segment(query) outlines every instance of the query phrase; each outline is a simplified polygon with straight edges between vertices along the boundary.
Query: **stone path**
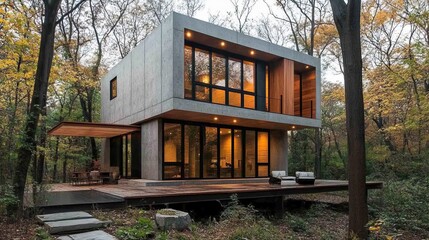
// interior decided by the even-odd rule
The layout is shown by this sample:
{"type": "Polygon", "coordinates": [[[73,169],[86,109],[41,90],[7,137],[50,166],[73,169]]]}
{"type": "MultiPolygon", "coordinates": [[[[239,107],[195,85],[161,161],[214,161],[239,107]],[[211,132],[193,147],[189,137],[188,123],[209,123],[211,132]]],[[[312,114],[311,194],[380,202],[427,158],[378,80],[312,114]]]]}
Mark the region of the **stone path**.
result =
{"type": "Polygon", "coordinates": [[[97,229],[104,228],[111,223],[108,221],[101,221],[95,218],[91,215],[85,212],[79,211],[77,212],[68,212],[51,214],[41,215],[37,215],[36,217],[38,221],[42,222],[50,234],[63,235],[57,239],[66,240],[115,240],[115,237],[105,232],[97,229]],[[68,234],[73,233],[75,234],[68,234]]]}

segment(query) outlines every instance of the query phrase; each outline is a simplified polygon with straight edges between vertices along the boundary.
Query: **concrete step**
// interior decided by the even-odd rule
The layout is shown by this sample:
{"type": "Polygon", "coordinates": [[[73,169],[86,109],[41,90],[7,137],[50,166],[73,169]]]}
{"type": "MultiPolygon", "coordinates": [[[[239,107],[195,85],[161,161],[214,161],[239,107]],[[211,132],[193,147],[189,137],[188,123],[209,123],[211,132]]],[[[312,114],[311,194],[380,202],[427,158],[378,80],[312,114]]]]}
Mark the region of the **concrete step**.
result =
{"type": "Polygon", "coordinates": [[[101,221],[95,218],[87,218],[83,219],[78,219],[66,220],[49,222],[45,222],[45,226],[46,226],[49,233],[52,234],[57,234],[75,232],[80,232],[97,229],[102,228],[110,224],[110,222],[101,221]]]}
{"type": "Polygon", "coordinates": [[[105,232],[100,230],[96,230],[96,231],[86,232],[84,233],[74,234],[63,236],[61,236],[57,239],[62,240],[117,240],[117,238],[105,232]]]}
{"type": "Polygon", "coordinates": [[[92,218],[92,215],[88,213],[81,211],[78,211],[74,212],[66,212],[50,214],[41,215],[37,215],[36,218],[39,222],[43,223],[47,222],[58,221],[66,220],[81,219],[92,218]]]}

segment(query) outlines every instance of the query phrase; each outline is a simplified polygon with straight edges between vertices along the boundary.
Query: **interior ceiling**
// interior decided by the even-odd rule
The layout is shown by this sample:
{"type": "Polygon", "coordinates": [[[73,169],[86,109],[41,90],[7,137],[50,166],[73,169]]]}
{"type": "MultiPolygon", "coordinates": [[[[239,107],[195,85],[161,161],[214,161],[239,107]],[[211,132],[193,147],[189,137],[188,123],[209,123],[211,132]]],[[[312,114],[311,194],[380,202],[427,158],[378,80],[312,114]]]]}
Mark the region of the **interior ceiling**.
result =
{"type": "Polygon", "coordinates": [[[140,131],[140,126],[130,125],[109,124],[101,123],[77,122],[62,122],[47,132],[52,136],[69,136],[86,137],[109,138],[126,134],[134,132],[140,131]]]}

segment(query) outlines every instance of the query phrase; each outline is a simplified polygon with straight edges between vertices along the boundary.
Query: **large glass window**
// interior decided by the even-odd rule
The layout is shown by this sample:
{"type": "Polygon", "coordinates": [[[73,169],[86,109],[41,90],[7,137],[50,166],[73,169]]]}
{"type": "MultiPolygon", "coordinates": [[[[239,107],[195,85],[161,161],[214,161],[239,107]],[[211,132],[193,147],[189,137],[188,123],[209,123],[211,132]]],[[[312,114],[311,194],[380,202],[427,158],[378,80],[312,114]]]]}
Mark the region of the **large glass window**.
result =
{"type": "Polygon", "coordinates": [[[225,104],[226,102],[225,94],[225,90],[219,89],[212,88],[212,102],[214,103],[221,104],[225,104]]]}
{"type": "Polygon", "coordinates": [[[251,92],[255,92],[255,65],[253,62],[245,61],[243,63],[243,86],[245,91],[251,92]]]}
{"type": "Polygon", "coordinates": [[[231,88],[240,90],[241,88],[241,60],[232,58],[230,58],[228,62],[228,87],[231,88]]]}
{"type": "Polygon", "coordinates": [[[210,79],[209,74],[210,74],[209,57],[209,52],[204,50],[198,49],[196,47],[195,52],[195,81],[203,83],[208,84],[210,83],[210,79]]]}
{"type": "Polygon", "coordinates": [[[218,55],[220,54],[213,53],[212,56],[212,84],[216,86],[218,86],[225,87],[226,85],[226,58],[222,55],[218,55]]]}
{"type": "Polygon", "coordinates": [[[165,123],[164,126],[164,177],[168,179],[175,178],[181,178],[182,176],[181,171],[182,153],[181,124],[165,123]]]}
{"type": "Polygon", "coordinates": [[[234,136],[233,141],[234,148],[233,146],[234,156],[234,176],[235,178],[239,178],[243,177],[242,171],[243,163],[242,158],[243,160],[243,153],[242,148],[243,140],[242,142],[243,137],[242,130],[234,130],[234,136]]]}
{"type": "Polygon", "coordinates": [[[257,145],[258,149],[257,150],[258,173],[258,177],[268,177],[269,173],[268,174],[269,169],[268,165],[269,161],[269,151],[268,149],[269,145],[268,143],[269,139],[268,132],[258,132],[257,145]]]}
{"type": "Polygon", "coordinates": [[[231,178],[232,176],[232,130],[227,128],[221,128],[220,131],[220,177],[223,178],[231,178]]]}
{"type": "Polygon", "coordinates": [[[200,127],[192,125],[185,125],[184,128],[185,133],[184,134],[184,172],[185,178],[200,178],[200,127]]]}
{"type": "Polygon", "coordinates": [[[256,157],[255,155],[256,151],[255,147],[256,149],[255,131],[246,130],[245,143],[245,171],[245,176],[248,177],[255,177],[255,171],[256,167],[255,165],[256,161],[256,157]]]}
{"type": "Polygon", "coordinates": [[[217,147],[218,142],[217,135],[217,128],[215,127],[205,127],[205,134],[203,150],[203,177],[206,178],[217,178],[218,161],[217,152],[218,154],[217,147]]]}
{"type": "MultiPolygon", "coordinates": [[[[243,128],[235,126],[219,126],[210,124],[198,123],[189,123],[166,120],[163,125],[163,179],[170,179],[222,178],[261,177],[267,177],[269,170],[269,135],[268,131],[243,128]]],[[[112,145],[117,144],[113,140],[112,145]]],[[[117,142],[121,143],[122,138],[117,142]]]]}
{"type": "Polygon", "coordinates": [[[185,46],[184,51],[184,80],[185,94],[185,98],[192,98],[192,52],[192,48],[188,46],[185,46]]]}
{"type": "Polygon", "coordinates": [[[184,72],[185,98],[225,105],[255,109],[256,107],[256,86],[255,63],[251,61],[242,59],[238,56],[229,56],[229,54],[222,54],[201,48],[186,45],[184,56],[184,72]]]}

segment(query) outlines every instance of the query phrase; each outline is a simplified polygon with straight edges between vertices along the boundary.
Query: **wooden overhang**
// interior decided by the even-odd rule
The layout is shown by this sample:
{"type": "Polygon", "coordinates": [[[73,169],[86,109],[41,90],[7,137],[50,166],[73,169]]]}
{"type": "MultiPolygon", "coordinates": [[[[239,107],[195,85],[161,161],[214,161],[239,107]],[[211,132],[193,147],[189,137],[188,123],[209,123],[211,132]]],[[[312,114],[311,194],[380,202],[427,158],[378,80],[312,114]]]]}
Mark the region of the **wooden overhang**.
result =
{"type": "Polygon", "coordinates": [[[57,136],[67,136],[90,137],[105,138],[109,138],[126,134],[140,131],[140,126],[132,125],[109,124],[105,123],[78,122],[61,122],[55,127],[48,131],[48,135],[57,136]]]}

